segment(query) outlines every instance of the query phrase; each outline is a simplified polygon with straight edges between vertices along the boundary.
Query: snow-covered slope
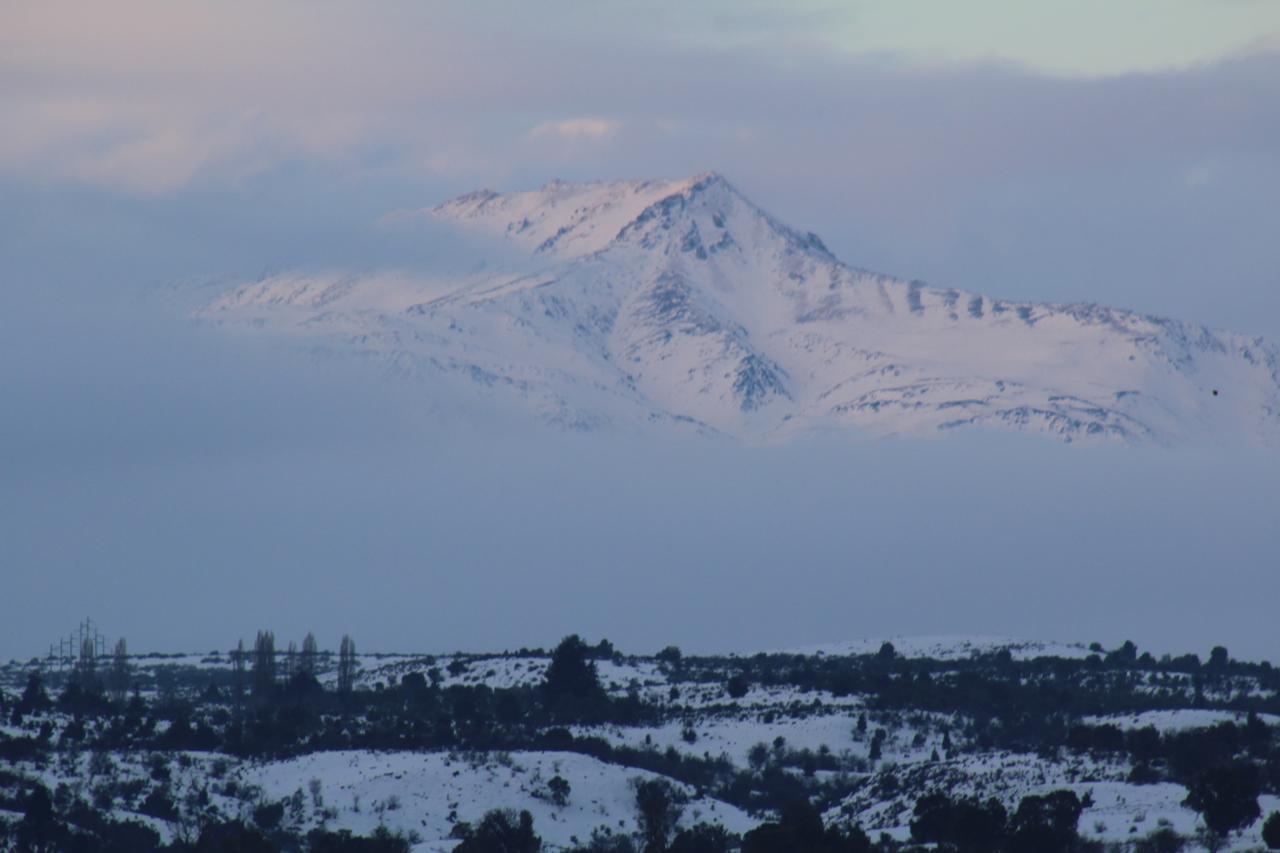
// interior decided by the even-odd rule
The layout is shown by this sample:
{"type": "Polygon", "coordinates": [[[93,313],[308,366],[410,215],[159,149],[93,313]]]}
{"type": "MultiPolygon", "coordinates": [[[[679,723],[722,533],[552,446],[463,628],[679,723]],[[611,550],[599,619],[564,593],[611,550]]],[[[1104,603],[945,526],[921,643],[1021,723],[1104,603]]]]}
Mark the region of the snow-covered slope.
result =
{"type": "Polygon", "coordinates": [[[458,278],[389,273],[362,275],[280,275],[237,288],[198,313],[206,321],[297,333],[319,349],[370,356],[398,373],[461,386],[484,397],[514,400],[549,422],[576,429],[689,427],[751,438],[780,437],[811,429],[852,428],[876,435],[932,433],[976,425],[1033,431],[1061,438],[1176,444],[1191,440],[1280,444],[1280,350],[1259,339],[1099,306],[1013,302],[910,282],[848,266],[832,256],[817,237],[788,228],[748,201],[718,174],[672,182],[552,183],[539,190],[508,194],[475,192],[426,211],[396,215],[403,222],[427,220],[504,239],[527,254],[527,261],[458,278]]]}
{"type": "MultiPolygon", "coordinates": [[[[447,753],[431,753],[347,751],[318,753],[249,767],[239,773],[239,782],[259,787],[272,802],[306,789],[311,779],[323,779],[325,800],[333,810],[331,821],[358,834],[370,834],[379,826],[421,836],[424,843],[415,847],[419,851],[448,851],[457,845],[449,836],[457,821],[478,822],[489,809],[506,808],[531,810],[539,832],[550,849],[561,849],[587,842],[593,830],[605,825],[622,834],[635,832],[633,780],[657,778],[655,774],[601,762],[590,757],[568,753],[522,752],[501,755],[501,760],[482,754],[461,757],[447,753]],[[548,791],[548,781],[557,776],[570,783],[570,793],[565,804],[555,804],[548,791]]],[[[758,822],[731,805],[698,795],[691,787],[679,786],[690,798],[686,817],[717,823],[738,834],[750,830],[758,822]]]]}

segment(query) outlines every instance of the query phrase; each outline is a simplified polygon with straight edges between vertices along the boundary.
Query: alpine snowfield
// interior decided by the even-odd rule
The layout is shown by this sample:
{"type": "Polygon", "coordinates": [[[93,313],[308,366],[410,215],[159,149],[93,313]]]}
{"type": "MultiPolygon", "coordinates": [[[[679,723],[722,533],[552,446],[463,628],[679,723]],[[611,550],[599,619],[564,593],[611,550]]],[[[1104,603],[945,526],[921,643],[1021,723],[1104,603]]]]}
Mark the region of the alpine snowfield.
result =
{"type": "Polygon", "coordinates": [[[572,184],[558,181],[530,193],[471,193],[429,210],[394,214],[400,226],[429,222],[507,241],[522,252],[524,262],[494,264],[462,277],[400,272],[277,275],[235,288],[196,314],[203,321],[293,335],[318,352],[358,355],[402,376],[422,380],[422,394],[437,399],[473,396],[478,403],[529,411],[541,420],[572,430],[690,430],[761,441],[785,438],[807,431],[849,429],[876,436],[930,434],[974,426],[1042,433],[1062,440],[1179,445],[1189,443],[1280,445],[1280,360],[1276,347],[1262,340],[1097,305],[1013,302],[899,279],[849,266],[832,256],[817,236],[788,228],[752,204],[720,176],[710,172],[687,180],[572,184]]]}

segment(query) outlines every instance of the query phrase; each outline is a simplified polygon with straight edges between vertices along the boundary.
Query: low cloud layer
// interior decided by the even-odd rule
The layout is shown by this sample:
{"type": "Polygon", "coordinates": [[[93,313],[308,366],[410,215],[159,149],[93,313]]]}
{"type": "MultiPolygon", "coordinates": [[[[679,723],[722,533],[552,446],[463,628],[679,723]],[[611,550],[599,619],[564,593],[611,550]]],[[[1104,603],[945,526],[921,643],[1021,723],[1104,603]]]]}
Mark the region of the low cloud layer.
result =
{"type": "MultiPolygon", "coordinates": [[[[182,245],[190,213],[151,220],[145,206],[70,235],[26,231],[25,248],[10,257],[31,286],[0,293],[0,351],[6,402],[0,447],[0,563],[6,567],[0,656],[34,656],[87,614],[139,650],[224,648],[266,626],[289,638],[314,629],[326,645],[351,631],[364,649],[500,648],[551,644],[568,631],[608,637],[625,649],[747,650],[889,634],[973,633],[1116,643],[1131,637],[1145,649],[1201,652],[1220,642],[1239,655],[1276,657],[1270,609],[1279,595],[1273,498],[1280,467],[1273,455],[1088,449],[1006,436],[911,442],[810,441],[776,448],[750,448],[709,441],[657,442],[563,435],[509,420],[465,421],[433,411],[442,402],[432,385],[379,380],[362,365],[314,361],[282,348],[187,325],[185,309],[221,286],[196,280],[189,288],[153,288],[181,269],[219,261],[229,270],[252,269],[269,257],[314,255],[327,226],[253,234],[206,220],[207,244],[182,245]]],[[[338,256],[387,256],[398,244],[376,230],[327,242],[338,256]]],[[[414,230],[423,257],[466,263],[441,235],[414,230]]]]}

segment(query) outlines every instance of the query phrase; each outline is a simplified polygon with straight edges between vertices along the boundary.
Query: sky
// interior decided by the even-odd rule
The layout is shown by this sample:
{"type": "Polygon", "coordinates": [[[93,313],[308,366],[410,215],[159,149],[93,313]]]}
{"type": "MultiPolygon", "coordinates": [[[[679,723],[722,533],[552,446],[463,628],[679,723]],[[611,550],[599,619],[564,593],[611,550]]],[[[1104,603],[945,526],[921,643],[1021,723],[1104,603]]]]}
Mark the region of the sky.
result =
{"type": "Polygon", "coordinates": [[[1280,7],[1267,0],[1155,0],[1021,3],[1016,0],[869,2],[514,2],[252,3],[127,2],[99,4],[15,0],[0,7],[0,187],[8,216],[25,216],[27,195],[57,188],[73,216],[82,195],[100,193],[223,229],[252,216],[296,230],[302,218],[351,229],[395,208],[421,207],[483,186],[501,190],[538,186],[552,178],[680,177],[717,169],[776,217],[818,234],[846,262],[892,274],[1009,298],[1099,302],[1251,333],[1280,337],[1280,257],[1273,200],[1280,189],[1280,7]]]}
{"type": "Polygon", "coordinates": [[[1121,642],[1202,653],[1215,642],[1279,660],[1264,603],[1280,596],[1272,558],[1276,461],[1268,455],[1094,451],[965,439],[925,444],[814,443],[773,449],[566,440],[503,423],[479,429],[431,419],[404,392],[337,365],[322,370],[266,343],[227,342],[184,322],[193,302],[232,282],[282,269],[462,264],[466,250],[429,237],[407,244],[372,226],[386,212],[429,205],[473,188],[518,189],[563,179],[685,176],[715,168],[767,211],[820,237],[851,264],[1012,299],[1092,301],[1280,338],[1280,5],[1262,0],[771,2],[452,2],[10,2],[0,5],[0,563],[12,594],[0,595],[0,655],[30,656],[88,615],[141,649],[224,647],[264,626],[290,637],[312,629],[330,646],[347,630],[366,648],[492,648],[550,644],[573,629],[640,650],[780,647],[871,635],[962,632],[1121,642]]]}

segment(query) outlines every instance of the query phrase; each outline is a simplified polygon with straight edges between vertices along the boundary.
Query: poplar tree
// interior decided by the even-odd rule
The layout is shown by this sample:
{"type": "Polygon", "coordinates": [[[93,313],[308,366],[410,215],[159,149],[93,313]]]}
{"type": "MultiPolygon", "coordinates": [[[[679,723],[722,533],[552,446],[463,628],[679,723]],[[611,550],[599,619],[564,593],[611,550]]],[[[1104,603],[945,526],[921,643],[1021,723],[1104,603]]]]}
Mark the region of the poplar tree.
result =
{"type": "Polygon", "coordinates": [[[127,644],[125,638],[120,638],[115,645],[111,670],[111,691],[113,699],[118,702],[122,702],[127,692],[129,679],[129,670],[127,644]]]}
{"type": "Polygon", "coordinates": [[[276,669],[274,635],[272,631],[259,631],[255,643],[252,679],[252,687],[255,698],[267,698],[271,693],[276,680],[276,669]]]}
{"type": "Polygon", "coordinates": [[[356,669],[355,644],[349,635],[344,635],[340,645],[338,665],[338,689],[340,693],[346,694],[351,692],[353,688],[356,669]]]}
{"type": "Polygon", "coordinates": [[[292,681],[297,674],[298,670],[298,648],[296,642],[290,641],[288,645],[285,657],[284,680],[286,684],[292,681]]]}
{"type": "Polygon", "coordinates": [[[246,654],[242,637],[238,642],[236,649],[231,652],[231,656],[233,667],[233,688],[236,700],[240,702],[243,698],[245,687],[245,666],[246,654]]]}
{"type": "Polygon", "coordinates": [[[301,654],[300,672],[308,676],[314,677],[316,673],[318,653],[318,648],[316,640],[313,633],[308,632],[303,642],[301,654]]]}

